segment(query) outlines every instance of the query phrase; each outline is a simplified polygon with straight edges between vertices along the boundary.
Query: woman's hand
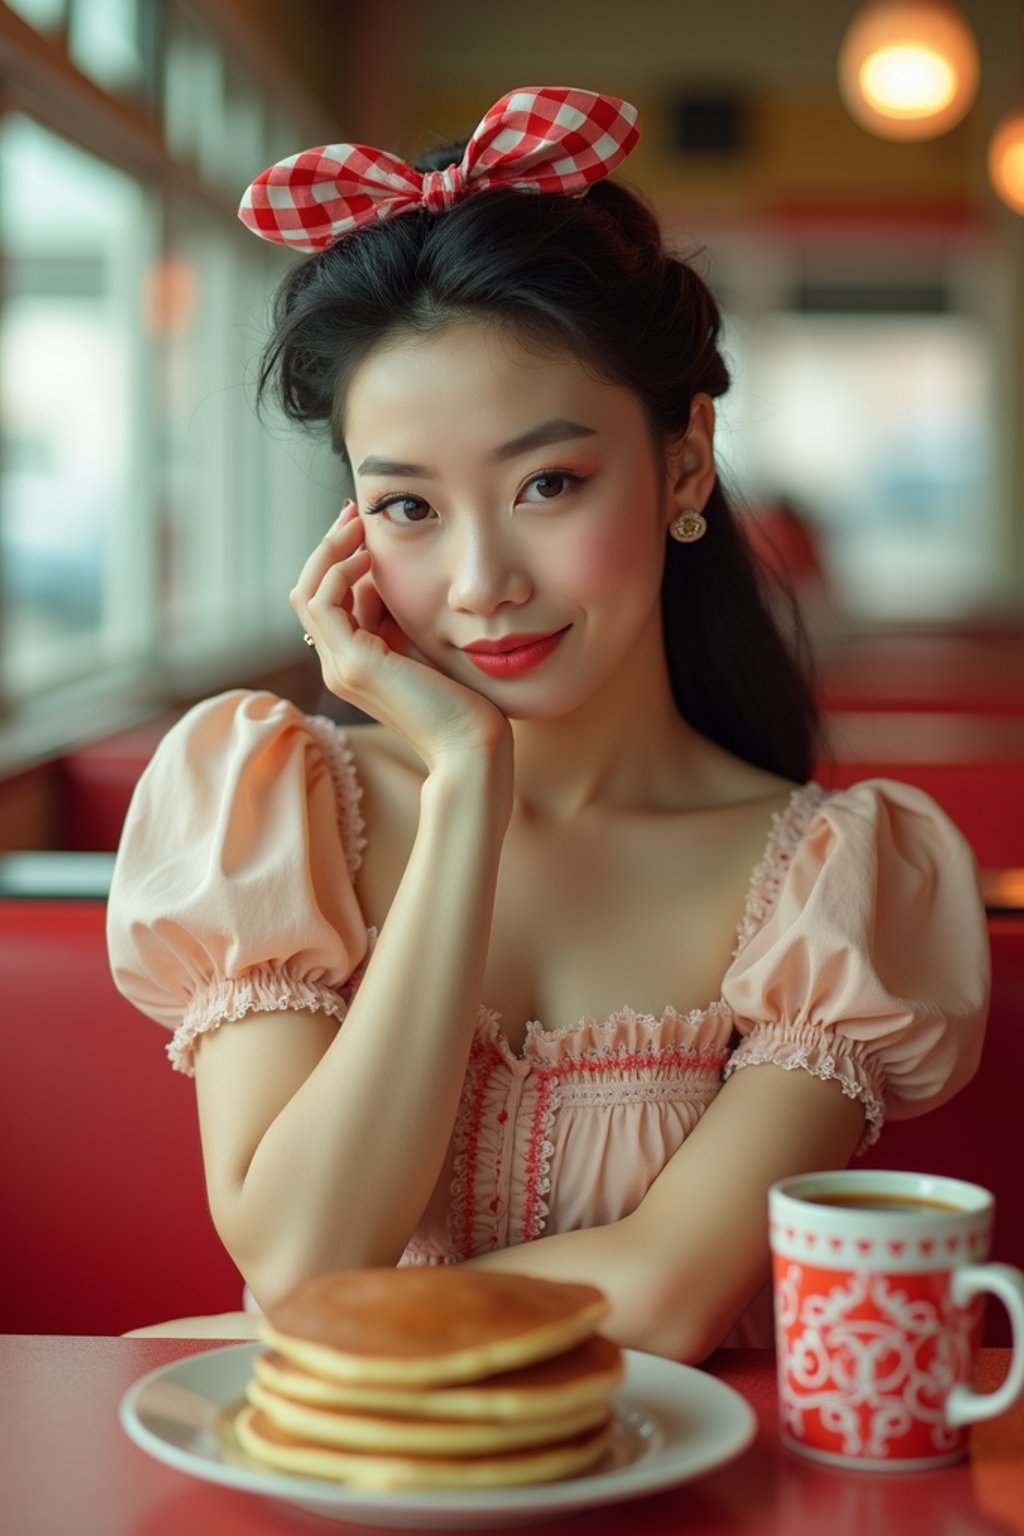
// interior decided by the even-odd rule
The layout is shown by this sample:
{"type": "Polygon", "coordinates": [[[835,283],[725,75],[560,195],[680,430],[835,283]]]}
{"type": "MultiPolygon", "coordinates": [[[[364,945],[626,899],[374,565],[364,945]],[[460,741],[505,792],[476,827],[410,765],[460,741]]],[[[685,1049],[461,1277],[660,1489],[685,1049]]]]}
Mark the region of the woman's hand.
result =
{"type": "Polygon", "coordinates": [[[370,570],[371,558],[363,537],[363,525],[352,500],[306,563],[288,600],[317,647],[326,686],[331,692],[392,729],[412,746],[431,770],[449,755],[468,750],[511,751],[511,731],[507,718],[480,694],[446,677],[426,660],[395,622],[377,591],[370,570]]]}

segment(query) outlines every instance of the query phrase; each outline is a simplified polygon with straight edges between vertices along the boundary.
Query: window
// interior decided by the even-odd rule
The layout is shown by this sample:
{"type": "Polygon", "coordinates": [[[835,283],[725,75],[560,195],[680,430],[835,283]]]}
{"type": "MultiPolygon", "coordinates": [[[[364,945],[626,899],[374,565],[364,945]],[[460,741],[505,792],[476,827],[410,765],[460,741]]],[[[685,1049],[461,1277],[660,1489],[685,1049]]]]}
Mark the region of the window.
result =
{"type": "Polygon", "coordinates": [[[66,20],[67,0],[6,0],[10,7],[32,26],[43,32],[56,31],[64,25],[66,20]]]}
{"type": "Polygon", "coordinates": [[[1009,487],[1000,458],[1000,377],[1009,370],[1013,331],[1002,322],[1008,303],[1006,272],[995,244],[976,228],[886,228],[883,239],[871,223],[804,236],[800,228],[705,235],[715,266],[707,275],[726,311],[725,351],[734,382],[721,407],[716,441],[725,478],[757,512],[758,506],[787,503],[807,521],[825,567],[833,616],[867,624],[937,623],[999,612],[1007,597],[1009,487]]]}
{"type": "Polygon", "coordinates": [[[68,48],[71,59],[82,71],[107,90],[142,93],[148,71],[147,55],[150,36],[147,32],[147,18],[152,21],[155,7],[145,7],[142,0],[73,0],[69,18],[68,48]]]}
{"type": "Polygon", "coordinates": [[[763,403],[759,421],[746,427],[746,471],[740,478],[768,498],[791,497],[815,522],[840,608],[868,621],[957,619],[986,606],[999,565],[999,536],[994,499],[993,384],[990,340],[980,324],[962,315],[865,316],[783,314],[760,321],[748,335],[741,372],[743,393],[763,403]]]}
{"type": "Polygon", "coordinates": [[[227,236],[216,220],[177,201],[170,207],[166,256],[155,273],[149,325],[158,328],[161,342],[160,439],[161,528],[159,569],[162,630],[172,650],[183,658],[219,647],[266,644],[273,636],[293,636],[296,623],[286,597],[303,563],[338,508],[339,469],[325,445],[302,437],[270,413],[262,424],[255,415],[255,379],[258,356],[267,332],[270,293],[277,273],[288,265],[288,256],[270,251],[270,262],[241,225],[227,236]]]}
{"type": "MultiPolygon", "coordinates": [[[[6,58],[5,115],[0,116],[0,678],[0,757],[6,767],[117,725],[133,707],[160,708],[184,694],[233,684],[295,653],[300,632],[286,596],[305,558],[338,511],[342,474],[326,443],[254,414],[256,364],[267,332],[270,293],[294,255],[255,240],[236,220],[245,183],[269,162],[317,139],[317,127],[303,121],[301,93],[280,89],[280,62],[263,78],[250,57],[231,52],[193,6],[137,0],[23,0],[12,8],[46,37],[53,56],[20,81],[16,49],[6,58]],[[89,92],[67,92],[69,67],[94,82],[89,92]]],[[[18,23],[0,6],[0,29],[18,23]]]]}
{"type": "Polygon", "coordinates": [[[116,654],[137,635],[139,617],[132,593],[131,556],[147,496],[139,480],[139,453],[145,430],[147,355],[138,328],[139,274],[154,237],[152,212],[142,189],[129,177],[23,117],[15,114],[0,121],[0,225],[7,286],[0,318],[0,397],[3,427],[0,460],[0,673],[5,694],[22,697],[56,676],[71,679],[116,654]]]}

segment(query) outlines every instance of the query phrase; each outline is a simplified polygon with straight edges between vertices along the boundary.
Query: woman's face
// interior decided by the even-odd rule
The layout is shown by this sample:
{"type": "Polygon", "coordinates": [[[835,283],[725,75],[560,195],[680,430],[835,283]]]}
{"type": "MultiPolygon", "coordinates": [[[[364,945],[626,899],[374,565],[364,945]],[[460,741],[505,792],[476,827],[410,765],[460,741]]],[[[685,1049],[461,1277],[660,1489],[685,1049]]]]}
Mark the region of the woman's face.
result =
{"type": "Polygon", "coordinates": [[[345,403],[345,436],[376,587],[396,622],[433,665],[494,701],[511,718],[548,718],[565,713],[599,690],[656,627],[660,645],[660,587],[670,506],[639,401],[629,390],[594,380],[572,355],[533,353],[493,323],[456,322],[427,337],[405,337],[375,350],[354,374],[345,403]],[[475,655],[466,648],[498,644],[499,654],[475,655]]]}

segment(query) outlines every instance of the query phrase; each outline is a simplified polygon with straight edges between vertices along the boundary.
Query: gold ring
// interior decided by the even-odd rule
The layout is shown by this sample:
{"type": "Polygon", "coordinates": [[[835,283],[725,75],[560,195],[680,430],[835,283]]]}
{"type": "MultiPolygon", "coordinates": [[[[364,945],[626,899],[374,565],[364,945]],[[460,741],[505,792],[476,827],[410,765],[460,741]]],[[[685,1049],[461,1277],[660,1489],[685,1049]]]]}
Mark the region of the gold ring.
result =
{"type": "Polygon", "coordinates": [[[308,632],[303,634],[303,637],[305,644],[312,647],[316,645],[316,640],[308,632]]]}

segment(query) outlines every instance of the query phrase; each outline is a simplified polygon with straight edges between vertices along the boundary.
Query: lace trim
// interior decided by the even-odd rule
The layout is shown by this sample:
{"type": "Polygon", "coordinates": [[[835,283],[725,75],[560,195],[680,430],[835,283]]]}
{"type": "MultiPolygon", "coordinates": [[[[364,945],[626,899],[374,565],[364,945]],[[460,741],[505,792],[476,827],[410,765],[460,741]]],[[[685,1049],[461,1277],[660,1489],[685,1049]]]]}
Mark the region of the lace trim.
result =
{"type": "Polygon", "coordinates": [[[612,1073],[614,1081],[619,1082],[630,1072],[672,1073],[672,1078],[660,1080],[676,1084],[680,1077],[699,1077],[718,1074],[729,1057],[728,1049],[718,1046],[693,1047],[670,1043],[636,1050],[625,1044],[609,1048],[591,1047],[574,1054],[568,1054],[556,1063],[540,1064],[537,1071],[553,1075],[577,1078],[583,1082],[600,1083],[602,1073],[612,1073]]]}
{"type": "Polygon", "coordinates": [[[794,853],[826,796],[826,791],[817,783],[811,782],[794,790],[784,811],[775,813],[772,818],[771,829],[763,857],[753,872],[743,917],[737,927],[737,945],[730,957],[735,960],[768,918],[775,906],[794,853]]]}
{"type": "Polygon", "coordinates": [[[728,1051],[721,1051],[718,1068],[711,1072],[684,1071],[678,1076],[668,1081],[608,1083],[569,1083],[560,1092],[560,1105],[564,1108],[592,1108],[613,1107],[633,1103],[661,1103],[710,1104],[721,1089],[720,1073],[728,1058],[728,1051]]]}
{"type": "Polygon", "coordinates": [[[199,1035],[211,1032],[225,1022],[237,1021],[254,1012],[299,1011],[321,1011],[341,1021],[347,1013],[347,1003],[332,989],[309,979],[292,975],[282,968],[266,965],[254,968],[240,978],[222,978],[193,996],[177,1029],[165,1049],[175,1070],[194,1077],[193,1044],[199,1035]]]}
{"type": "MultiPolygon", "coordinates": [[[[585,1030],[598,1035],[610,1035],[623,1025],[635,1026],[647,1033],[656,1034],[668,1023],[675,1023],[690,1029],[697,1027],[708,1017],[719,1014],[731,1015],[730,1007],[720,998],[703,1007],[694,1008],[683,1014],[670,1005],[659,1015],[637,1011],[625,1005],[601,1021],[591,1016],[583,1016],[573,1023],[555,1030],[547,1029],[541,1021],[531,1020],[526,1023],[526,1044],[551,1042],[559,1043],[585,1030]]],[[[600,1046],[581,1049],[580,1056],[592,1055],[594,1051],[608,1049],[600,1046]]],[[[629,1047],[619,1046],[617,1052],[627,1051],[629,1047]]],[[[499,1023],[501,1016],[489,1010],[499,1023]]],[[[663,1049],[678,1049],[675,1045],[663,1049]]]]}
{"type": "Polygon", "coordinates": [[[525,1162],[525,1193],[523,1202],[521,1226],[522,1241],[527,1242],[542,1236],[550,1210],[547,1198],[551,1188],[550,1169],[554,1151],[552,1132],[560,1098],[557,1088],[559,1078],[564,1074],[558,1066],[538,1070],[538,1088],[525,1162]]]}
{"type": "Polygon", "coordinates": [[[801,1069],[820,1079],[838,1081],[845,1097],[862,1100],[866,1115],[865,1129],[854,1155],[861,1155],[878,1140],[885,1119],[882,1072],[860,1044],[821,1026],[810,1024],[763,1024],[757,1026],[732,1054],[723,1072],[723,1082],[739,1069],[757,1064],[773,1064],[787,1071],[801,1069]]]}
{"type": "Polygon", "coordinates": [[[306,716],[308,725],[322,748],[334,786],[338,815],[338,823],[350,876],[354,878],[361,866],[363,853],[366,847],[365,822],[359,807],[364,793],[359,781],[353,754],[347,738],[342,730],[325,715],[306,716]]]}
{"type": "Polygon", "coordinates": [[[399,1259],[397,1267],[418,1266],[437,1266],[450,1264],[458,1262],[457,1258],[438,1249],[413,1240],[406,1248],[399,1259]]]}

